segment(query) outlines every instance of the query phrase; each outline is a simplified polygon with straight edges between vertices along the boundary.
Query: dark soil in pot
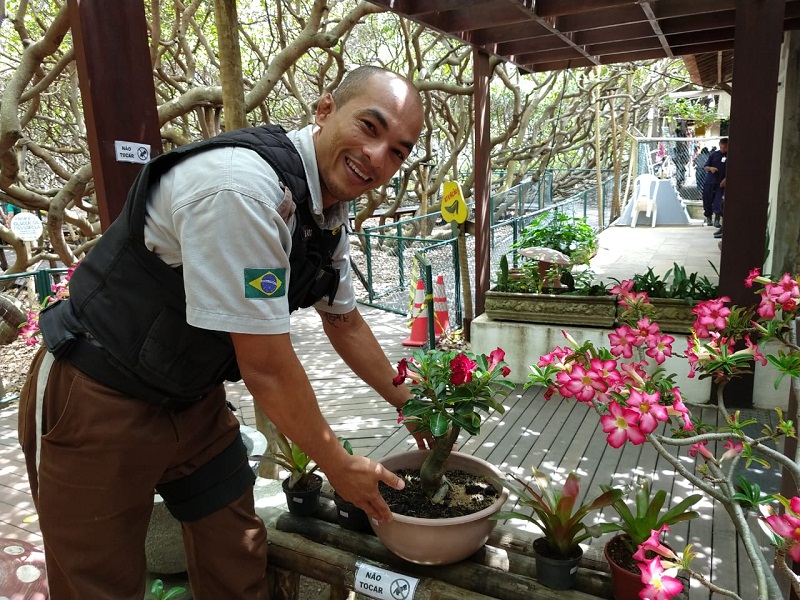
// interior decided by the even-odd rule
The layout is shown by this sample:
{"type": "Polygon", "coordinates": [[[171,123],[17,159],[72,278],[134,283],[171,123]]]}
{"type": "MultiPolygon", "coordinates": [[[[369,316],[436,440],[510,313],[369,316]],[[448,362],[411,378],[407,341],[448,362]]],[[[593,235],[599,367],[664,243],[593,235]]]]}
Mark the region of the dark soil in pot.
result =
{"type": "Polygon", "coordinates": [[[407,483],[403,490],[396,490],[380,483],[380,492],[394,513],[411,517],[435,519],[457,517],[468,515],[488,507],[500,497],[500,492],[483,477],[462,471],[447,471],[446,475],[453,487],[443,505],[435,505],[429,502],[421,487],[418,469],[399,469],[395,473],[407,483]]]}
{"type": "MultiPolygon", "coordinates": [[[[625,542],[625,535],[618,535],[607,542],[606,549],[609,559],[613,560],[615,564],[622,568],[635,574],[640,575],[641,571],[637,565],[637,561],[633,557],[625,542]]],[[[648,557],[652,557],[654,554],[648,552],[648,557]]]]}
{"type": "Polygon", "coordinates": [[[547,541],[543,538],[537,538],[533,543],[534,550],[538,555],[555,560],[572,560],[581,557],[583,553],[582,549],[578,547],[575,548],[571,556],[564,557],[557,554],[551,549],[547,541]]]}

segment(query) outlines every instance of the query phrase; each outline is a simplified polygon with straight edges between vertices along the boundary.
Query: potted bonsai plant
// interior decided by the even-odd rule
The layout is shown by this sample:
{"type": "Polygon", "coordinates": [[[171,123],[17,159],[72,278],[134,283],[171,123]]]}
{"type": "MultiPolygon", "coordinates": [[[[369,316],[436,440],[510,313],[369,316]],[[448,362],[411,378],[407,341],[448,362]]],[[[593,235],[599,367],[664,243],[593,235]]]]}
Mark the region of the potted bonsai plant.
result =
{"type": "MultiPolygon", "coordinates": [[[[671,525],[698,517],[698,512],[689,509],[703,497],[699,494],[692,494],[665,512],[661,512],[668,495],[664,490],[659,490],[651,496],[650,481],[646,478],[640,478],[636,483],[633,490],[634,510],[630,509],[624,499],[618,498],[610,505],[620,518],[619,522],[602,526],[606,532],[620,531],[621,533],[610,540],[604,547],[604,553],[611,569],[612,588],[616,600],[640,600],[639,592],[645,588],[638,563],[643,563],[648,557],[648,551],[641,551],[639,546],[649,547],[661,546],[661,552],[671,553],[671,549],[661,544],[660,540],[663,533],[670,530],[671,525]]],[[[678,558],[672,553],[672,558],[678,558]]]]}
{"type": "Polygon", "coordinates": [[[288,508],[291,513],[301,516],[308,516],[314,514],[319,506],[319,500],[323,481],[321,476],[315,473],[319,467],[311,459],[298,445],[291,441],[269,421],[267,425],[269,439],[275,440],[278,446],[277,450],[265,455],[252,455],[251,459],[268,461],[281,467],[290,473],[282,482],[282,487],[286,496],[288,508]]]}
{"type": "Polygon", "coordinates": [[[560,490],[555,489],[548,475],[533,467],[533,474],[539,494],[527,483],[514,475],[509,476],[524,487],[512,490],[518,495],[520,506],[532,509],[531,515],[516,511],[504,512],[494,515],[492,519],[524,519],[536,525],[544,535],[533,542],[533,549],[536,560],[537,579],[545,586],[555,589],[568,589],[574,587],[577,574],[577,567],[583,554],[580,543],[590,537],[600,535],[604,524],[586,525],[583,520],[592,512],[613,504],[622,497],[622,489],[608,489],[592,500],[588,500],[576,508],[576,501],[580,494],[580,477],[572,471],[560,490]]]}
{"type": "Polygon", "coordinates": [[[485,543],[495,524],[489,517],[500,510],[508,494],[507,489],[497,490],[490,481],[502,478],[502,472],[485,461],[453,450],[461,430],[476,436],[480,431],[482,416],[492,411],[505,412],[500,400],[515,389],[515,384],[505,379],[510,370],[503,360],[504,352],[499,348],[489,354],[474,355],[464,351],[416,350],[411,359],[402,359],[398,365],[398,374],[392,383],[399,385],[406,381],[413,396],[399,411],[398,421],[406,424],[413,432],[428,435],[433,441],[433,449],[405,452],[380,459],[383,465],[406,479],[406,488],[399,492],[382,485],[382,492],[393,511],[393,521],[372,524],[376,534],[388,549],[404,559],[421,564],[449,564],[463,559],[475,552],[485,543]],[[451,489],[464,490],[464,479],[473,487],[468,494],[451,493],[451,489]],[[464,507],[459,501],[463,495],[468,501],[464,507]],[[405,502],[406,508],[398,508],[405,502]]]}

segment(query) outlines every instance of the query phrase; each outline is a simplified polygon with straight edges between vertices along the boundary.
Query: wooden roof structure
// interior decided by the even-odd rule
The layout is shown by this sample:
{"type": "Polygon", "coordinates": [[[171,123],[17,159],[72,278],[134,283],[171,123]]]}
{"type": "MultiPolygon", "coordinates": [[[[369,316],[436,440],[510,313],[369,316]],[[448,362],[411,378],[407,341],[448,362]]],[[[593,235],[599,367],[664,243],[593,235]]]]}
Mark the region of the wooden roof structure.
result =
{"type": "MultiPolygon", "coordinates": [[[[730,85],[733,72],[733,54],[737,0],[369,0],[430,28],[460,40],[529,72],[539,72],[682,56],[695,84],[709,87],[730,85]]],[[[784,30],[800,29],[800,0],[785,0],[784,30]]]]}

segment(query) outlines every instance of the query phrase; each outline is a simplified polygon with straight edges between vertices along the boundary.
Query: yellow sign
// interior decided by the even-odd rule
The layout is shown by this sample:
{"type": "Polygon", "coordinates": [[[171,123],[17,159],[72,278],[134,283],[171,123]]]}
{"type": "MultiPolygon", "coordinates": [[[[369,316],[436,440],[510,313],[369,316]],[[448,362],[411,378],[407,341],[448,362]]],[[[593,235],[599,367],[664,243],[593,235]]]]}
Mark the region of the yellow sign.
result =
{"type": "Polygon", "coordinates": [[[454,181],[446,181],[443,185],[443,195],[441,207],[441,212],[444,220],[447,222],[455,221],[457,223],[463,223],[466,219],[468,214],[468,210],[464,199],[460,184],[454,181]]]}

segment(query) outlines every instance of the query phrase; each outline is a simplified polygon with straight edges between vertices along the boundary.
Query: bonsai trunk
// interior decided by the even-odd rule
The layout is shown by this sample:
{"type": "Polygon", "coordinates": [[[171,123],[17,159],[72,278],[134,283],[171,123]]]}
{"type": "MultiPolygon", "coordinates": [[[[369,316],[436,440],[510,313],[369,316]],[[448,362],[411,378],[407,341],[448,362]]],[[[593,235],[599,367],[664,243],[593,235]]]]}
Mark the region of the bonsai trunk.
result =
{"type": "Polygon", "coordinates": [[[445,469],[445,463],[451,452],[460,432],[460,427],[453,425],[444,436],[436,438],[433,449],[420,468],[421,485],[427,497],[434,503],[442,503],[449,492],[449,483],[444,475],[445,469]]]}

